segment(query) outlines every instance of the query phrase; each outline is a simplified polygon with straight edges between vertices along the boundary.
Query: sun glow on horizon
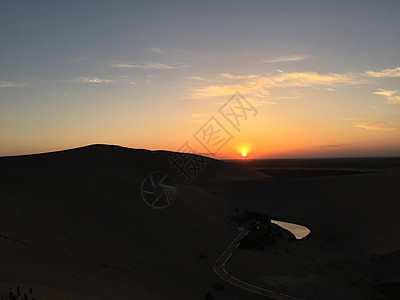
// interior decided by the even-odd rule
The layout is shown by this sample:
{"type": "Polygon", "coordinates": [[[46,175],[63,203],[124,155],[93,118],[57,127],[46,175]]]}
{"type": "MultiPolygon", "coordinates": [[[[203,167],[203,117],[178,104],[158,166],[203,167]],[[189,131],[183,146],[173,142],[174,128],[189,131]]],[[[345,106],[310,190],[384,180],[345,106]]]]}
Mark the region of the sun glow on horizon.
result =
{"type": "Polygon", "coordinates": [[[299,4],[264,1],[251,6],[242,1],[229,5],[221,1],[199,4],[189,2],[183,6],[179,3],[153,3],[149,1],[122,1],[93,6],[97,1],[73,1],[66,3],[53,1],[52,6],[45,1],[26,1],[17,6],[14,1],[1,1],[1,8],[8,12],[0,20],[0,35],[8,46],[1,49],[0,108],[0,156],[8,156],[47,152],[93,144],[117,145],[140,149],[201,153],[212,158],[247,160],[273,158],[400,156],[400,89],[397,82],[400,78],[399,39],[395,39],[400,24],[398,1],[388,1],[382,6],[379,1],[362,1],[363,5],[347,5],[347,1],[333,1],[329,6],[323,1],[309,1],[299,4]],[[69,16],[75,15],[78,6],[84,19],[84,34],[76,34],[77,26],[69,16]],[[41,36],[49,24],[54,32],[63,32],[63,36],[45,33],[42,48],[32,36],[41,36]],[[29,56],[14,49],[32,49],[29,56]],[[98,31],[100,18],[107,20],[98,31]],[[288,9],[292,18],[288,23],[288,9]],[[235,37],[242,41],[238,46],[235,37]]]}
{"type": "Polygon", "coordinates": [[[248,156],[250,152],[253,148],[251,144],[247,142],[239,142],[235,147],[236,151],[244,158],[248,156]]]}

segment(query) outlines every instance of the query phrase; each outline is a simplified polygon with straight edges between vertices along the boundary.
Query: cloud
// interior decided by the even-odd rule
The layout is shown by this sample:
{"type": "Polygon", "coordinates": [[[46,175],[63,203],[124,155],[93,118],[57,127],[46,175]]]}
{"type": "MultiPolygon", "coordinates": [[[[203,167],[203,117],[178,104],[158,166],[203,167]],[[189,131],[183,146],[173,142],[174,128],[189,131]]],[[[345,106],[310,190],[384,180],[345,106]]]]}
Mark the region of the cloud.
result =
{"type": "Polygon", "coordinates": [[[27,84],[23,82],[14,82],[2,81],[4,82],[0,82],[0,88],[18,87],[23,87],[27,86],[27,84]]]}
{"type": "Polygon", "coordinates": [[[278,105],[279,103],[273,101],[269,101],[262,100],[252,103],[253,106],[260,106],[264,104],[271,105],[278,105]]]}
{"type": "Polygon", "coordinates": [[[289,62],[300,61],[305,60],[311,58],[311,55],[291,55],[287,56],[283,56],[275,57],[271,59],[263,60],[262,63],[272,63],[289,62]]]}
{"type": "Polygon", "coordinates": [[[191,98],[206,98],[210,97],[227,96],[234,94],[236,92],[238,92],[242,94],[249,93],[255,90],[258,87],[254,87],[242,85],[220,85],[222,86],[214,85],[210,85],[212,86],[208,86],[200,88],[192,89],[192,93],[191,98]]]}
{"type": "Polygon", "coordinates": [[[393,96],[397,91],[393,91],[381,89],[380,90],[379,92],[375,92],[372,94],[380,95],[384,96],[389,97],[393,96]]]}
{"type": "Polygon", "coordinates": [[[273,99],[280,100],[290,100],[302,98],[299,96],[282,96],[280,97],[276,97],[273,99]]]}
{"type": "Polygon", "coordinates": [[[239,75],[233,75],[229,73],[221,73],[220,75],[225,78],[230,79],[251,79],[259,77],[256,75],[247,75],[243,76],[239,75]]]}
{"type": "Polygon", "coordinates": [[[277,75],[273,76],[267,76],[260,78],[261,83],[266,86],[273,87],[307,87],[319,85],[347,84],[351,83],[355,83],[354,75],[350,74],[330,73],[304,72],[293,72],[289,73],[281,73],[277,75]]]}
{"type": "MultiPolygon", "coordinates": [[[[400,72],[400,67],[392,69],[386,69],[375,72],[371,71],[363,72],[335,73],[322,73],[310,71],[300,72],[287,72],[280,70],[273,73],[268,73],[256,75],[252,74],[239,74],[221,73],[221,84],[212,84],[190,90],[192,93],[191,98],[199,98],[214,97],[230,95],[237,91],[241,93],[246,93],[248,96],[260,98],[269,95],[270,88],[297,88],[322,87],[329,91],[335,91],[335,87],[346,86],[356,86],[362,84],[371,83],[371,78],[397,76],[397,72],[400,72]],[[237,80],[238,84],[228,84],[223,79],[229,80],[230,83],[233,80],[237,80]]],[[[381,90],[378,94],[388,97],[388,103],[399,103],[399,96],[394,94],[398,91],[389,91],[381,90]],[[390,96],[388,92],[394,92],[390,96]]],[[[201,81],[208,81],[201,78],[201,81]]]]}
{"type": "Polygon", "coordinates": [[[137,69],[158,70],[179,69],[186,68],[189,66],[186,64],[179,64],[171,65],[160,63],[153,63],[155,62],[149,63],[141,63],[129,62],[127,63],[115,60],[110,64],[114,67],[122,69],[127,68],[137,69]]]}
{"type": "Polygon", "coordinates": [[[282,71],[277,74],[253,75],[235,75],[223,73],[224,78],[237,79],[248,79],[248,82],[254,85],[258,84],[267,87],[307,87],[317,85],[347,84],[357,82],[354,74],[329,73],[307,72],[284,72],[282,71]]]}
{"type": "Polygon", "coordinates": [[[328,86],[336,84],[341,84],[343,85],[356,82],[352,75],[334,73],[322,74],[315,72],[295,72],[287,73],[283,72],[277,74],[255,75],[234,75],[227,73],[222,73],[221,76],[227,79],[241,80],[241,84],[235,84],[211,85],[198,88],[192,90],[192,98],[201,98],[223,96],[230,95],[237,91],[240,93],[246,93],[250,96],[256,97],[258,98],[267,96],[271,93],[267,89],[277,87],[309,87],[319,85],[323,85],[328,86]]]}
{"type": "Polygon", "coordinates": [[[153,47],[155,48],[148,48],[148,51],[154,53],[162,53],[162,50],[159,48],[153,47]]]}
{"type": "Polygon", "coordinates": [[[355,124],[354,127],[361,128],[372,131],[392,131],[397,129],[397,127],[389,127],[387,126],[392,126],[396,123],[394,122],[372,122],[368,123],[363,123],[355,124]]]}
{"type": "Polygon", "coordinates": [[[400,92],[396,90],[388,90],[380,89],[380,91],[379,92],[375,92],[372,94],[380,95],[386,97],[387,99],[386,103],[393,104],[400,104],[400,95],[396,95],[400,92]]]}
{"type": "Polygon", "coordinates": [[[136,85],[136,82],[134,81],[129,81],[129,84],[132,85],[136,85]]]}
{"type": "Polygon", "coordinates": [[[188,78],[194,80],[198,81],[210,82],[214,81],[200,76],[192,76],[188,78]]]}
{"type": "Polygon", "coordinates": [[[397,67],[393,69],[385,69],[378,72],[371,71],[371,70],[365,72],[367,76],[381,78],[396,77],[400,77],[400,67],[397,67]]]}
{"type": "Polygon", "coordinates": [[[112,80],[102,78],[94,77],[78,77],[73,79],[74,82],[87,83],[110,83],[114,81],[112,80]]]}

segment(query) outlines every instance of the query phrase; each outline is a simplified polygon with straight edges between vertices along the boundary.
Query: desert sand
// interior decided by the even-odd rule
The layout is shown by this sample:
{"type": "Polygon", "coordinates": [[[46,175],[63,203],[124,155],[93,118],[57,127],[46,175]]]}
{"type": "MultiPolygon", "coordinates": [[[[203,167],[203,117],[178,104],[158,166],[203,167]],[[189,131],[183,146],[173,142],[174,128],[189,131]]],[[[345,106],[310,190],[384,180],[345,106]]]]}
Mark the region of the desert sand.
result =
{"type": "Polygon", "coordinates": [[[260,212],[280,220],[306,225],[312,233],[303,240],[278,245],[272,248],[237,250],[227,264],[227,270],[240,279],[268,288],[275,289],[313,299],[339,299],[384,297],[378,282],[399,282],[400,221],[398,217],[400,210],[399,170],[393,169],[364,174],[305,178],[270,178],[264,174],[225,162],[211,160],[189,185],[167,162],[171,152],[129,149],[115,146],[95,145],[76,149],[45,154],[0,158],[1,179],[0,184],[0,295],[5,295],[10,287],[20,286],[22,291],[27,291],[32,285],[36,299],[205,299],[205,293],[211,293],[215,299],[266,299],[225,283],[214,274],[212,268],[215,261],[237,235],[237,228],[228,222],[230,216],[248,210],[260,212]],[[179,194],[172,206],[159,210],[150,208],[141,198],[140,191],[142,180],[153,171],[166,171],[177,179],[179,194]]]}

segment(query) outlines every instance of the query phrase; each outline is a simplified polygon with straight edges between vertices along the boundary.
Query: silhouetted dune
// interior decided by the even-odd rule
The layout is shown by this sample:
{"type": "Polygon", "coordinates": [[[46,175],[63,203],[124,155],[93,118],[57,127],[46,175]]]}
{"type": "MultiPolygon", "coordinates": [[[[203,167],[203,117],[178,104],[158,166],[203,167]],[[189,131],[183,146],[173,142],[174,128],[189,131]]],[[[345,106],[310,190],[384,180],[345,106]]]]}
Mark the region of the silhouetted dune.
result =
{"type": "MultiPolygon", "coordinates": [[[[179,181],[185,184],[185,177],[179,176],[178,170],[173,168],[169,162],[169,158],[174,157],[177,153],[166,151],[152,151],[140,149],[133,149],[110,145],[104,145],[98,144],[78,148],[46,153],[9,157],[0,157],[0,165],[3,170],[12,174],[18,172],[18,176],[23,173],[51,175],[55,172],[60,172],[64,175],[70,172],[75,176],[82,176],[87,174],[94,175],[98,174],[107,175],[111,177],[117,176],[128,177],[134,180],[142,180],[148,174],[155,171],[165,171],[171,173],[179,181]]],[[[209,181],[248,180],[266,178],[266,175],[211,158],[204,158],[205,162],[204,170],[200,170],[194,178],[194,182],[209,181]]]]}
{"type": "MultiPolygon", "coordinates": [[[[24,281],[35,282],[47,296],[55,288],[58,295],[76,294],[78,298],[112,295],[113,289],[104,287],[104,278],[99,275],[99,270],[107,269],[107,276],[122,276],[114,284],[122,296],[134,295],[148,299],[168,299],[200,297],[216,283],[212,270],[212,263],[235,235],[235,228],[226,222],[228,216],[234,213],[234,208],[228,203],[193,186],[179,185],[179,197],[170,207],[160,210],[153,209],[146,205],[140,195],[140,187],[143,179],[150,173],[156,171],[167,171],[175,176],[178,182],[185,182],[169,167],[168,158],[171,152],[139,150],[103,145],[94,145],[80,148],[50,153],[0,158],[1,180],[0,217],[3,223],[0,234],[9,238],[0,238],[2,257],[7,257],[2,267],[9,270],[9,275],[0,272],[1,281],[7,285],[16,277],[24,281]],[[200,260],[199,255],[205,255],[208,259],[200,260]],[[83,293],[80,286],[87,286],[83,293]]],[[[203,183],[215,179],[223,180],[264,178],[262,174],[211,159],[204,170],[194,180],[203,183]]]]}
{"type": "Polygon", "coordinates": [[[114,299],[120,297],[146,299],[202,299],[207,291],[220,299],[264,299],[223,282],[211,271],[214,262],[237,234],[237,229],[228,221],[231,216],[246,210],[270,215],[279,220],[302,224],[311,229],[312,234],[300,243],[285,244],[259,252],[239,250],[227,265],[238,278],[269,288],[275,288],[311,299],[328,298],[331,289],[335,289],[335,297],[342,295],[361,295],[359,299],[380,288],[374,277],[389,283],[383,286],[391,292],[399,270],[392,267],[399,259],[400,240],[399,205],[400,193],[398,168],[371,173],[341,176],[298,178],[267,178],[264,174],[209,158],[204,168],[198,171],[190,184],[169,164],[174,152],[141,150],[105,145],[93,145],[74,149],[41,154],[0,158],[0,289],[7,290],[11,285],[34,286],[39,299],[114,299]],[[140,190],[143,180],[150,174],[157,171],[165,172],[177,180],[178,196],[172,205],[164,209],[153,209],[143,201],[140,190]],[[379,257],[371,262],[343,268],[341,261],[353,261],[353,255],[369,261],[371,253],[386,254],[391,252],[389,256],[379,257]],[[281,270],[294,276],[287,282],[278,279],[279,285],[272,284],[268,276],[281,270]],[[314,293],[315,284],[327,287],[318,293],[314,293]],[[351,277],[355,269],[358,277],[356,281],[351,277]],[[304,265],[303,271],[299,272],[299,265],[304,265]],[[316,263],[315,269],[307,266],[316,263]]]}

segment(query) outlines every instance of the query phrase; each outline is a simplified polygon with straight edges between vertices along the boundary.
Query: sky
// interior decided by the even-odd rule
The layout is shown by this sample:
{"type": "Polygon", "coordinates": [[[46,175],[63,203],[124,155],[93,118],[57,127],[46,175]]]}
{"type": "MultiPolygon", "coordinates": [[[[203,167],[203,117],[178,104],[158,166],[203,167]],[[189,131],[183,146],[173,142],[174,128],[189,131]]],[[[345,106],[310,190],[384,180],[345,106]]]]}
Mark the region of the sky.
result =
{"type": "Polygon", "coordinates": [[[34,1],[4,0],[0,3],[0,156],[16,155],[52,151],[99,143],[138,148],[203,153],[220,158],[239,158],[242,152],[247,152],[247,158],[274,158],[400,156],[400,11],[400,1],[139,1],[34,1]]]}

